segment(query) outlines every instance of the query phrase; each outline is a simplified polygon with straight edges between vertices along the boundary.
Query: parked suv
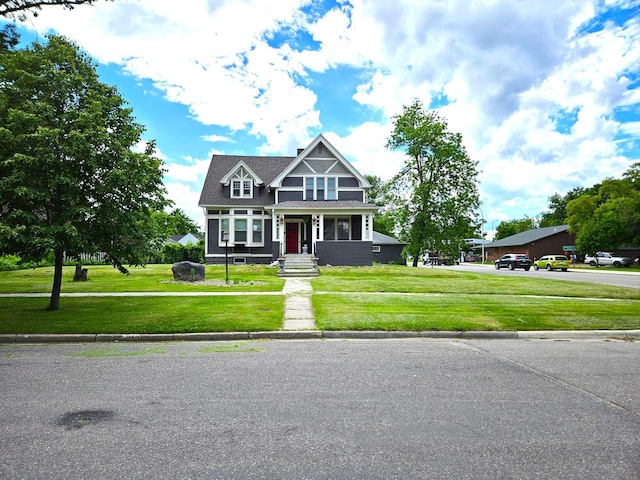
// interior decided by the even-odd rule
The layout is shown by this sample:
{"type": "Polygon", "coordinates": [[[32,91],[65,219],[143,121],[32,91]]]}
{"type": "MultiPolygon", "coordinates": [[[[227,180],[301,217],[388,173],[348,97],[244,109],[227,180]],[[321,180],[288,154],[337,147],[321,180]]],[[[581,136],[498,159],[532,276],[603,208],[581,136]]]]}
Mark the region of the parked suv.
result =
{"type": "Polygon", "coordinates": [[[550,271],[554,269],[560,269],[566,272],[569,266],[569,262],[568,258],[564,255],[545,255],[533,263],[534,270],[538,270],[540,268],[544,268],[550,271]]]}
{"type": "Polygon", "coordinates": [[[498,269],[505,267],[510,270],[514,270],[516,268],[522,268],[526,271],[529,271],[531,266],[531,261],[527,255],[523,254],[507,254],[502,256],[502,257],[495,261],[495,268],[498,269]]]}
{"type": "Polygon", "coordinates": [[[632,259],[628,257],[619,256],[612,253],[606,252],[597,252],[595,256],[585,255],[585,262],[591,266],[610,266],[619,267],[623,266],[628,267],[633,263],[632,259]]]}

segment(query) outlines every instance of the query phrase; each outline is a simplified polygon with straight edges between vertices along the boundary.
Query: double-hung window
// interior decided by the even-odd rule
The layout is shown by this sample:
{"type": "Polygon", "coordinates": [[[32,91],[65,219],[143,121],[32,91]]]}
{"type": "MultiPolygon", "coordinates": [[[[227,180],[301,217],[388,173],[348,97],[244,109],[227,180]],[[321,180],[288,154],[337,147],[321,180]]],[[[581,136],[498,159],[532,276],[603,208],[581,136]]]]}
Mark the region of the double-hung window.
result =
{"type": "Polygon", "coordinates": [[[234,243],[247,243],[247,218],[235,218],[234,221],[234,243]]]}
{"type": "Polygon", "coordinates": [[[219,243],[221,246],[225,245],[223,234],[224,230],[229,232],[229,245],[244,244],[247,246],[264,246],[264,219],[260,213],[252,215],[251,212],[243,211],[236,211],[235,214],[231,213],[232,217],[225,217],[220,219],[220,226],[219,243]],[[235,216],[240,212],[240,216],[235,216]]]}
{"type": "Polygon", "coordinates": [[[305,181],[305,199],[308,200],[313,200],[315,199],[314,194],[314,186],[315,182],[313,177],[307,177],[305,181]]]}
{"type": "Polygon", "coordinates": [[[225,231],[229,233],[229,219],[227,218],[222,218],[220,221],[220,244],[224,244],[224,237],[223,239],[224,231],[225,231]]]}
{"type": "Polygon", "coordinates": [[[252,186],[253,180],[250,176],[248,172],[243,168],[239,168],[233,176],[231,180],[231,198],[253,198],[253,191],[252,186]]]}
{"type": "Polygon", "coordinates": [[[336,200],[337,198],[336,183],[336,178],[334,177],[328,177],[327,180],[326,199],[329,200],[336,200]]]}
{"type": "Polygon", "coordinates": [[[252,244],[263,244],[263,226],[262,219],[255,219],[255,217],[252,221],[252,244]]]}

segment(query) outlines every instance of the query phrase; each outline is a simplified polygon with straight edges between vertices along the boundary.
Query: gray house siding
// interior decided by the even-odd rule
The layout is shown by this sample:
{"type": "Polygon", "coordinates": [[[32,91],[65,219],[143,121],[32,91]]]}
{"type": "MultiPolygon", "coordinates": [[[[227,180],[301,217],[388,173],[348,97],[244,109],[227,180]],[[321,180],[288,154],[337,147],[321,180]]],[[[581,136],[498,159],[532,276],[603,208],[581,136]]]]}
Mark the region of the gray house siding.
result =
{"type": "Polygon", "coordinates": [[[209,219],[207,228],[208,232],[207,243],[207,253],[214,254],[224,252],[224,249],[220,249],[218,245],[218,239],[217,235],[219,231],[219,219],[209,219]]]}
{"type": "Polygon", "coordinates": [[[289,176],[284,179],[282,185],[284,187],[303,187],[303,177],[295,177],[289,176]]]}
{"type": "Polygon", "coordinates": [[[292,201],[302,201],[303,199],[303,192],[301,191],[280,191],[278,195],[279,202],[292,201]]]}
{"type": "MultiPolygon", "coordinates": [[[[277,245],[275,246],[276,250],[276,256],[273,255],[274,246],[271,241],[272,235],[272,227],[271,222],[265,220],[263,227],[264,246],[258,247],[247,247],[243,245],[234,246],[230,245],[227,251],[228,260],[230,264],[237,263],[270,263],[277,255],[277,245]],[[263,255],[271,255],[271,257],[266,257],[263,255]]],[[[209,219],[208,225],[207,253],[220,256],[214,257],[206,257],[206,264],[225,264],[225,258],[221,256],[225,254],[225,247],[218,244],[219,232],[219,219],[209,219]]]]}
{"type": "MultiPolygon", "coordinates": [[[[403,244],[395,244],[391,245],[380,245],[380,252],[373,252],[373,261],[382,264],[394,264],[403,263],[402,258],[402,253],[404,246],[403,244]]],[[[373,245],[377,245],[374,242],[373,245]]]]}
{"type": "Polygon", "coordinates": [[[338,180],[338,186],[341,188],[358,188],[359,184],[357,179],[353,177],[339,177],[338,180]]]}
{"type": "Polygon", "coordinates": [[[360,266],[371,266],[373,261],[372,252],[372,242],[368,241],[326,241],[316,243],[316,255],[318,258],[318,264],[322,266],[329,265],[360,266]]]}
{"type": "Polygon", "coordinates": [[[357,201],[364,202],[364,193],[360,191],[339,191],[339,200],[353,200],[357,201]]]}

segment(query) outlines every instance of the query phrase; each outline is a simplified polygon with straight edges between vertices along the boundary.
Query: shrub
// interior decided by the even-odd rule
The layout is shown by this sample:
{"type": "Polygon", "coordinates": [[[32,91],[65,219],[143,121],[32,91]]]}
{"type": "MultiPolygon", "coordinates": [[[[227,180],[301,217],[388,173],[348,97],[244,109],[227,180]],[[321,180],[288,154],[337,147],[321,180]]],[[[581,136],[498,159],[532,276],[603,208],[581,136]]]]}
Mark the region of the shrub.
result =
{"type": "Polygon", "coordinates": [[[204,241],[200,240],[197,244],[191,243],[186,245],[176,244],[168,244],[164,245],[161,255],[162,259],[162,263],[167,263],[171,264],[183,261],[189,261],[199,263],[204,263],[204,241]]]}

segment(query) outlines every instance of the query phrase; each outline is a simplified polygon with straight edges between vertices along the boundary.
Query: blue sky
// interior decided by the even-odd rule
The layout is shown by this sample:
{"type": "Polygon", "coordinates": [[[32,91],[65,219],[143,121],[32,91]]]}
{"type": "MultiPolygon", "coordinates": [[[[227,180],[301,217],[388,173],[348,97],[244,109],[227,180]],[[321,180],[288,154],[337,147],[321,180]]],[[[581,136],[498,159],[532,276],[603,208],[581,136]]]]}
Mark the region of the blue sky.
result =
{"type": "Polygon", "coordinates": [[[375,174],[386,180],[402,168],[403,154],[384,149],[392,127],[391,118],[416,98],[448,119],[450,130],[460,132],[471,157],[479,161],[479,187],[486,230],[492,231],[499,221],[538,215],[547,207],[549,196],[580,186],[590,186],[608,177],[618,177],[640,158],[640,0],[448,0],[351,0],[317,1],[303,0],[188,0],[179,4],[170,0],[99,0],[94,7],[78,7],[71,11],[50,7],[20,26],[24,41],[31,42],[52,31],[73,39],[97,61],[103,82],[117,86],[147,130],[146,139],[154,139],[168,170],[164,180],[171,199],[201,225],[204,217],[196,204],[211,154],[292,155],[321,132],[364,174],[375,174]]]}

